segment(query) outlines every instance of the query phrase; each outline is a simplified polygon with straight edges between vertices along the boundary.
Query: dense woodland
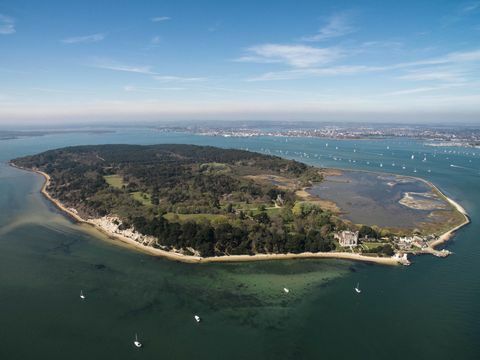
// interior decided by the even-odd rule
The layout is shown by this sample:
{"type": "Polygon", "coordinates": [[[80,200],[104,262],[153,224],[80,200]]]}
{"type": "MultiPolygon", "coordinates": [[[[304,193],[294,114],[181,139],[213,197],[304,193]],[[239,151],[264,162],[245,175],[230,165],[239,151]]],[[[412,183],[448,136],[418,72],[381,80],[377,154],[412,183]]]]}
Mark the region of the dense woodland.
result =
{"type": "MultiPolygon", "coordinates": [[[[155,247],[182,249],[186,254],[196,250],[203,256],[231,254],[244,254],[319,251],[330,251],[336,248],[332,232],[345,229],[345,224],[330,212],[322,210],[318,205],[304,201],[298,198],[294,191],[323,180],[319,169],[294,161],[247,151],[202,146],[173,145],[123,145],[77,146],[48,151],[37,155],[20,158],[13,161],[16,165],[26,168],[42,170],[51,176],[51,183],[48,189],[49,193],[67,205],[76,209],[84,217],[118,216],[122,221],[122,228],[134,227],[138,232],[158,238],[155,247]],[[274,181],[264,181],[265,175],[288,179],[288,186],[279,184],[274,181]]],[[[368,233],[371,228],[362,230],[368,233]]]]}

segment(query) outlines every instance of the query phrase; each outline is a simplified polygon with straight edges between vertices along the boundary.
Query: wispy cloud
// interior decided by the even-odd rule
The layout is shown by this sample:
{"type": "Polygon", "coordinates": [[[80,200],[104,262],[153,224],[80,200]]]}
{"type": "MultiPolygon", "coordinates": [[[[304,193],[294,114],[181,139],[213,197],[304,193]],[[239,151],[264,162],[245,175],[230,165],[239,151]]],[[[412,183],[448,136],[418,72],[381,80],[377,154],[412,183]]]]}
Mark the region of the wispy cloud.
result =
{"type": "Polygon", "coordinates": [[[164,75],[160,75],[158,76],[154,76],[154,79],[163,82],[195,82],[206,81],[207,79],[208,78],[200,77],[184,77],[176,76],[164,75]]]}
{"type": "Polygon", "coordinates": [[[122,88],[126,92],[151,93],[152,92],[163,91],[179,91],[184,90],[187,88],[179,87],[139,87],[132,85],[127,85],[122,88]]]}
{"type": "Polygon", "coordinates": [[[159,17],[155,17],[151,18],[151,21],[154,22],[162,22],[170,20],[171,18],[167,16],[157,16],[159,17]]]}
{"type": "Polygon", "coordinates": [[[466,19],[479,12],[480,12],[480,1],[472,1],[474,2],[469,2],[461,4],[453,13],[443,17],[441,20],[443,27],[453,26],[453,25],[466,19]]]}
{"type": "Polygon", "coordinates": [[[473,51],[455,52],[446,54],[442,56],[414,61],[375,66],[367,65],[352,65],[321,67],[306,67],[298,69],[274,72],[269,72],[246,80],[251,81],[289,80],[315,76],[315,77],[341,75],[348,75],[377,72],[396,70],[420,69],[416,74],[412,71],[404,76],[412,78],[409,80],[419,80],[423,77],[424,80],[439,80],[443,77],[445,81],[449,75],[452,80],[456,73],[458,81],[464,71],[458,67],[464,67],[469,64],[475,64],[480,61],[480,50],[471,50],[473,51]],[[450,66],[450,75],[437,71],[440,65],[450,66]]]}
{"type": "Polygon", "coordinates": [[[61,40],[61,42],[67,44],[88,43],[92,43],[99,42],[105,39],[106,35],[102,33],[96,33],[96,34],[81,36],[72,37],[61,40]]]}
{"type": "Polygon", "coordinates": [[[247,55],[241,57],[235,60],[237,61],[244,62],[267,63],[280,63],[299,68],[304,68],[326,64],[338,59],[342,56],[342,51],[337,48],[320,48],[302,45],[267,44],[262,44],[251,47],[247,49],[247,55]]]}
{"type": "Polygon", "coordinates": [[[222,22],[220,21],[216,21],[215,23],[210,26],[209,26],[207,30],[210,32],[217,32],[220,28],[222,24],[222,22]]]}
{"type": "Polygon", "coordinates": [[[153,45],[157,45],[161,43],[162,39],[160,36],[155,36],[151,39],[150,43],[153,45]]]}
{"type": "Polygon", "coordinates": [[[471,2],[464,5],[460,10],[460,12],[464,14],[468,14],[474,12],[478,10],[480,10],[480,1],[474,1],[476,2],[471,2]]]}
{"type": "Polygon", "coordinates": [[[466,81],[466,76],[467,74],[465,70],[448,68],[442,67],[435,68],[419,69],[409,70],[408,73],[397,78],[404,80],[421,81],[427,81],[454,82],[462,82],[466,81]]]}
{"type": "Polygon", "coordinates": [[[247,81],[259,81],[282,80],[291,80],[309,77],[338,76],[336,75],[348,75],[372,72],[384,71],[385,67],[381,67],[358,65],[347,65],[343,66],[338,66],[318,68],[314,68],[298,69],[274,72],[269,72],[256,77],[249,78],[247,81]]]}
{"type": "Polygon", "coordinates": [[[427,87],[419,87],[395,91],[384,94],[386,96],[408,95],[422,93],[428,92],[439,91],[454,87],[463,86],[460,84],[450,84],[446,85],[443,85],[427,87]]]}
{"type": "Polygon", "coordinates": [[[15,20],[12,18],[8,16],[1,14],[0,15],[0,34],[3,35],[13,34],[16,32],[15,25],[15,20]]]}
{"type": "Polygon", "coordinates": [[[115,71],[135,73],[151,75],[159,75],[152,70],[151,66],[143,65],[140,66],[136,65],[129,65],[117,62],[112,60],[99,58],[95,58],[90,65],[92,67],[110,70],[115,71]]]}
{"type": "Polygon", "coordinates": [[[304,41],[313,41],[311,42],[328,40],[334,38],[341,37],[356,31],[356,29],[351,23],[352,14],[348,12],[333,14],[327,21],[325,25],[321,28],[319,30],[315,35],[305,36],[301,39],[304,41]]]}

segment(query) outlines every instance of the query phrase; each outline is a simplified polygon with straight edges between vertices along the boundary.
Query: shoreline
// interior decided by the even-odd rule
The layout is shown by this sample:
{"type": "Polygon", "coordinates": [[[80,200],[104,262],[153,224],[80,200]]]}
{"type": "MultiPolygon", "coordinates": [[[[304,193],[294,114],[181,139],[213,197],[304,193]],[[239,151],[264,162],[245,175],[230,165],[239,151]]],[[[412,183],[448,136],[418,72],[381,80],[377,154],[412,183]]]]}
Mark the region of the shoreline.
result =
{"type": "Polygon", "coordinates": [[[35,173],[41,175],[45,180],[40,192],[60,210],[79,223],[88,225],[95,229],[112,240],[118,240],[129,247],[150,255],[163,257],[172,260],[188,263],[215,263],[240,262],[301,259],[335,259],[366,262],[392,266],[400,265],[401,264],[398,260],[391,257],[373,257],[353,253],[341,252],[321,252],[315,253],[307,252],[295,254],[294,253],[242,255],[225,255],[213,257],[205,257],[186,255],[147,246],[123,235],[110,232],[92,221],[84,219],[70,209],[65,206],[59,201],[51,196],[46,189],[50,181],[50,176],[46,173],[39,170],[28,169],[22,168],[10,162],[10,165],[18,169],[35,173]]]}
{"type": "MultiPolygon", "coordinates": [[[[46,173],[36,169],[26,169],[9,162],[10,165],[18,169],[36,173],[42,176],[45,180],[41,189],[41,193],[62,212],[77,222],[83,224],[87,224],[112,240],[120,242],[128,247],[149,255],[162,257],[172,260],[187,263],[215,263],[281,260],[304,259],[334,259],[365,262],[393,266],[404,264],[398,258],[390,257],[378,257],[346,252],[319,252],[315,253],[307,252],[297,254],[293,253],[269,254],[241,255],[226,255],[211,257],[205,257],[181,254],[173,251],[169,251],[156,248],[140,243],[131,238],[109,231],[92,220],[87,220],[78,215],[74,209],[68,208],[58,200],[54,198],[48,193],[47,188],[50,182],[50,176],[46,173]]],[[[461,224],[439,236],[439,238],[431,243],[428,247],[432,252],[436,252],[435,247],[446,242],[453,236],[456,231],[471,222],[468,215],[461,205],[446,196],[434,185],[428,181],[420,178],[412,177],[428,184],[437,191],[458,211],[464,216],[465,221],[461,224]]]]}

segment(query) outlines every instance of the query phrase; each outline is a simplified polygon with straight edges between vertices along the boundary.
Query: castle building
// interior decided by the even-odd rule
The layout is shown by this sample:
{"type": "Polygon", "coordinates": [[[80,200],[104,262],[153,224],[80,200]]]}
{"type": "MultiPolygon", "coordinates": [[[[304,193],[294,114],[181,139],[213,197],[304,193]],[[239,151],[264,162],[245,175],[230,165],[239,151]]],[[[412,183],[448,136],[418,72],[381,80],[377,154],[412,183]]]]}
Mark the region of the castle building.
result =
{"type": "Polygon", "coordinates": [[[339,244],[343,247],[351,246],[354,247],[358,245],[358,237],[359,233],[358,231],[354,232],[350,231],[341,231],[340,233],[336,233],[334,236],[339,242],[339,244]]]}

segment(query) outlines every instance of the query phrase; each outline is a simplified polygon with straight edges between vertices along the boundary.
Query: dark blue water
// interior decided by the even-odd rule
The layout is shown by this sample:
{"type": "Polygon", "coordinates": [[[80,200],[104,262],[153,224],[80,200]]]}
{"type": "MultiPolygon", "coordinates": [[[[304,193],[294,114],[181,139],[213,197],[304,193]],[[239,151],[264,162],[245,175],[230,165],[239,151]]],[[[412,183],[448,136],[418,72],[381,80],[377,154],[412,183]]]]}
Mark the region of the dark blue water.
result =
{"type": "Polygon", "coordinates": [[[480,155],[470,150],[425,147],[416,141],[343,141],[291,138],[224,138],[161,133],[149,130],[127,130],[111,134],[69,134],[0,141],[0,348],[1,359],[253,359],[403,359],[407,357],[422,359],[480,359],[480,244],[478,223],[480,196],[480,155]],[[189,265],[151,257],[117,246],[92,230],[72,223],[54,209],[39,193],[42,181],[37,175],[10,168],[4,163],[11,158],[67,145],[99,143],[190,143],[242,148],[294,158],[316,165],[393,172],[424,177],[437,185],[449,196],[459,201],[472,216],[472,224],[460,230],[448,247],[455,254],[445,259],[427,256],[415,258],[412,266],[394,268],[330,260],[318,260],[237,264],[189,265]],[[146,346],[139,352],[131,343],[136,332],[146,346]],[[359,281],[364,291],[360,296],[354,294],[353,287],[359,281]],[[192,318],[196,312],[205,320],[197,325],[192,318]],[[87,294],[87,300],[83,302],[79,299],[80,288],[87,294]],[[284,285],[292,290],[287,297],[282,290],[284,285]]]}

